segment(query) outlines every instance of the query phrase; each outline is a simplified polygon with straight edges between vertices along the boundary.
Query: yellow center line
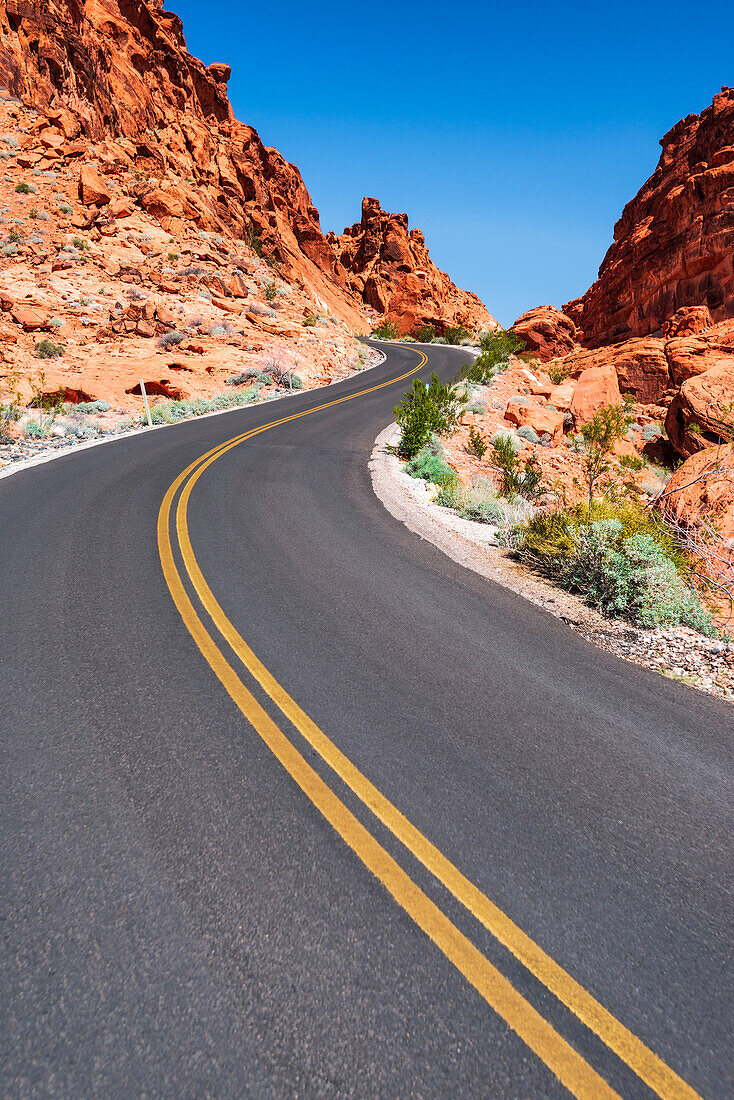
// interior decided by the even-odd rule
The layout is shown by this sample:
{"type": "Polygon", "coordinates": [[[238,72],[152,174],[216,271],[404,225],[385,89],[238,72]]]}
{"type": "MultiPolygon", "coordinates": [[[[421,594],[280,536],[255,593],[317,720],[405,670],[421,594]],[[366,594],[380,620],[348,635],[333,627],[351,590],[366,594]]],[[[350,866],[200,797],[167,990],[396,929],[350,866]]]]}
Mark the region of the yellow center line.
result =
{"type": "MultiPolygon", "coordinates": [[[[185,567],[199,598],[219,632],[258,683],[313,748],[352,791],[400,841],[510,952],[664,1100],[701,1100],[695,1092],[548,955],[453,865],[352,763],[293,700],[242,639],[214,597],[197,563],[188,533],[187,508],[190,494],[199,477],[216,459],[246,439],[287,421],[319,410],[313,409],[276,421],[232,439],[201,456],[177,477],[164,500],[159,517],[159,545],[167,582],[184,621],[227,690],[250,722],[251,704],[261,709],[205,630],[181,584],[170,549],[169,518],[174,496],[188,476],[177,507],[176,530],[185,567]],[[226,681],[209,658],[213,652],[228,670],[226,681]],[[248,714],[241,704],[246,696],[248,714]],[[180,588],[178,600],[174,590],[177,583],[180,588]],[[204,648],[200,636],[208,640],[204,648]]],[[[324,408],[355,398],[398,380],[394,380],[318,407],[324,408]]],[[[412,374],[428,361],[424,352],[419,362],[412,374]]],[[[514,1030],[521,1031],[500,1012],[514,1030]]]]}

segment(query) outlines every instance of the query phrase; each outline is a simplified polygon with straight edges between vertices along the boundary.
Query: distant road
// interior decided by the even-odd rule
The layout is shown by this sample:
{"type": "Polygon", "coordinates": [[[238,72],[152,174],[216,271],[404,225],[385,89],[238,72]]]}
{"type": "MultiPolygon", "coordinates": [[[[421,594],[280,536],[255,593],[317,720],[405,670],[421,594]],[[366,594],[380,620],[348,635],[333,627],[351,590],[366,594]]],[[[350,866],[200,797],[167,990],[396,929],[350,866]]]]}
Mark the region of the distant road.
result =
{"type": "Polygon", "coordinates": [[[732,1070],[732,707],[594,648],[559,620],[456,564],[394,520],[373,494],[367,464],[373,441],[416,372],[452,377],[465,354],[455,348],[394,346],[382,366],[336,386],[134,437],[68,456],[0,481],[2,928],[0,995],[0,1075],[4,1097],[122,1098],[459,1097],[733,1097],[732,1070]]]}

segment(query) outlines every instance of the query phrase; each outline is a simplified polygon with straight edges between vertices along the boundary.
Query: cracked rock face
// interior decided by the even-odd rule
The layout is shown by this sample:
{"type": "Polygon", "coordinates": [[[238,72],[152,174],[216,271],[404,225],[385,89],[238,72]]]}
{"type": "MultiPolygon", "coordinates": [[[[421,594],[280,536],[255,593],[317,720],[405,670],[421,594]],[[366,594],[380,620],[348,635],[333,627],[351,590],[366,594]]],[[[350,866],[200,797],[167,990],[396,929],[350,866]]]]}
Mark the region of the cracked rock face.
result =
{"type": "Polygon", "coordinates": [[[700,115],[690,115],[680,121],[661,139],[662,152],[656,170],[624,210],[614,229],[614,241],[601,265],[598,279],[578,303],[571,303],[569,312],[583,333],[583,342],[589,347],[657,333],[682,307],[707,307],[714,323],[734,317],[734,88],[724,88],[700,115]]]}

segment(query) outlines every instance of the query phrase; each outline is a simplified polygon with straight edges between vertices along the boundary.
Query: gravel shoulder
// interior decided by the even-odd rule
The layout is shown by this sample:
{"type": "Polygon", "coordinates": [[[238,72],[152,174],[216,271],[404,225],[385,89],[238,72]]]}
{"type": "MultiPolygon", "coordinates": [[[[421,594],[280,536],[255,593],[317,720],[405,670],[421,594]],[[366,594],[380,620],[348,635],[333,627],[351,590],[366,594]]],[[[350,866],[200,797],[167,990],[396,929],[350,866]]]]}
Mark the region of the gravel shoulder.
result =
{"type": "Polygon", "coordinates": [[[434,545],[463,566],[508,588],[563,620],[588,640],[611,653],[734,703],[734,645],[707,638],[685,628],[644,630],[622,621],[606,619],[580,598],[557,587],[513,559],[509,553],[497,544],[492,527],[464,519],[433,502],[433,487],[423,480],[410,477],[393,451],[400,434],[394,422],[377,437],[369,463],[374,491],[388,511],[413,532],[434,545]]]}

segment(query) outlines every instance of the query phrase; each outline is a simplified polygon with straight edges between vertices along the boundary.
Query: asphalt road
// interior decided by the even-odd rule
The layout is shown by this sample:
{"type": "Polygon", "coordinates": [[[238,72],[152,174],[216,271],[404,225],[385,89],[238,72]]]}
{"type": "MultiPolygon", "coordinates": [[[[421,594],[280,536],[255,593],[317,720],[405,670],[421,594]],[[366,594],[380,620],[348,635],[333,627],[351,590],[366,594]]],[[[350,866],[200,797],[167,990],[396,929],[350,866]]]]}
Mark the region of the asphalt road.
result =
{"type": "MultiPolygon", "coordinates": [[[[163,497],[182,469],[226,440],[414,370],[416,350],[397,346],[382,366],[336,387],[141,435],[59,459],[0,481],[2,944],[0,1071],[6,1097],[486,1097],[567,1097],[552,1067],[503,1018],[401,901],[406,886],[387,887],[282,765],[226,690],[175,605],[162,569],[156,525],[163,497]]],[[[392,519],[372,493],[367,456],[409,379],[274,427],[220,454],[191,489],[187,534],[204,578],[230,624],[288,693],[369,782],[477,888],[669,1070],[668,1083],[651,1090],[634,1068],[491,933],[324,761],[227,647],[193,589],[171,517],[173,559],[190,604],[238,677],[343,807],[338,821],[356,819],[454,931],[513,985],[523,1014],[538,1014],[578,1060],[620,1096],[732,1096],[732,707],[598,651],[553,617],[452,562],[392,519]]],[[[449,378],[462,358],[455,348],[431,348],[429,366],[449,378]]]]}

